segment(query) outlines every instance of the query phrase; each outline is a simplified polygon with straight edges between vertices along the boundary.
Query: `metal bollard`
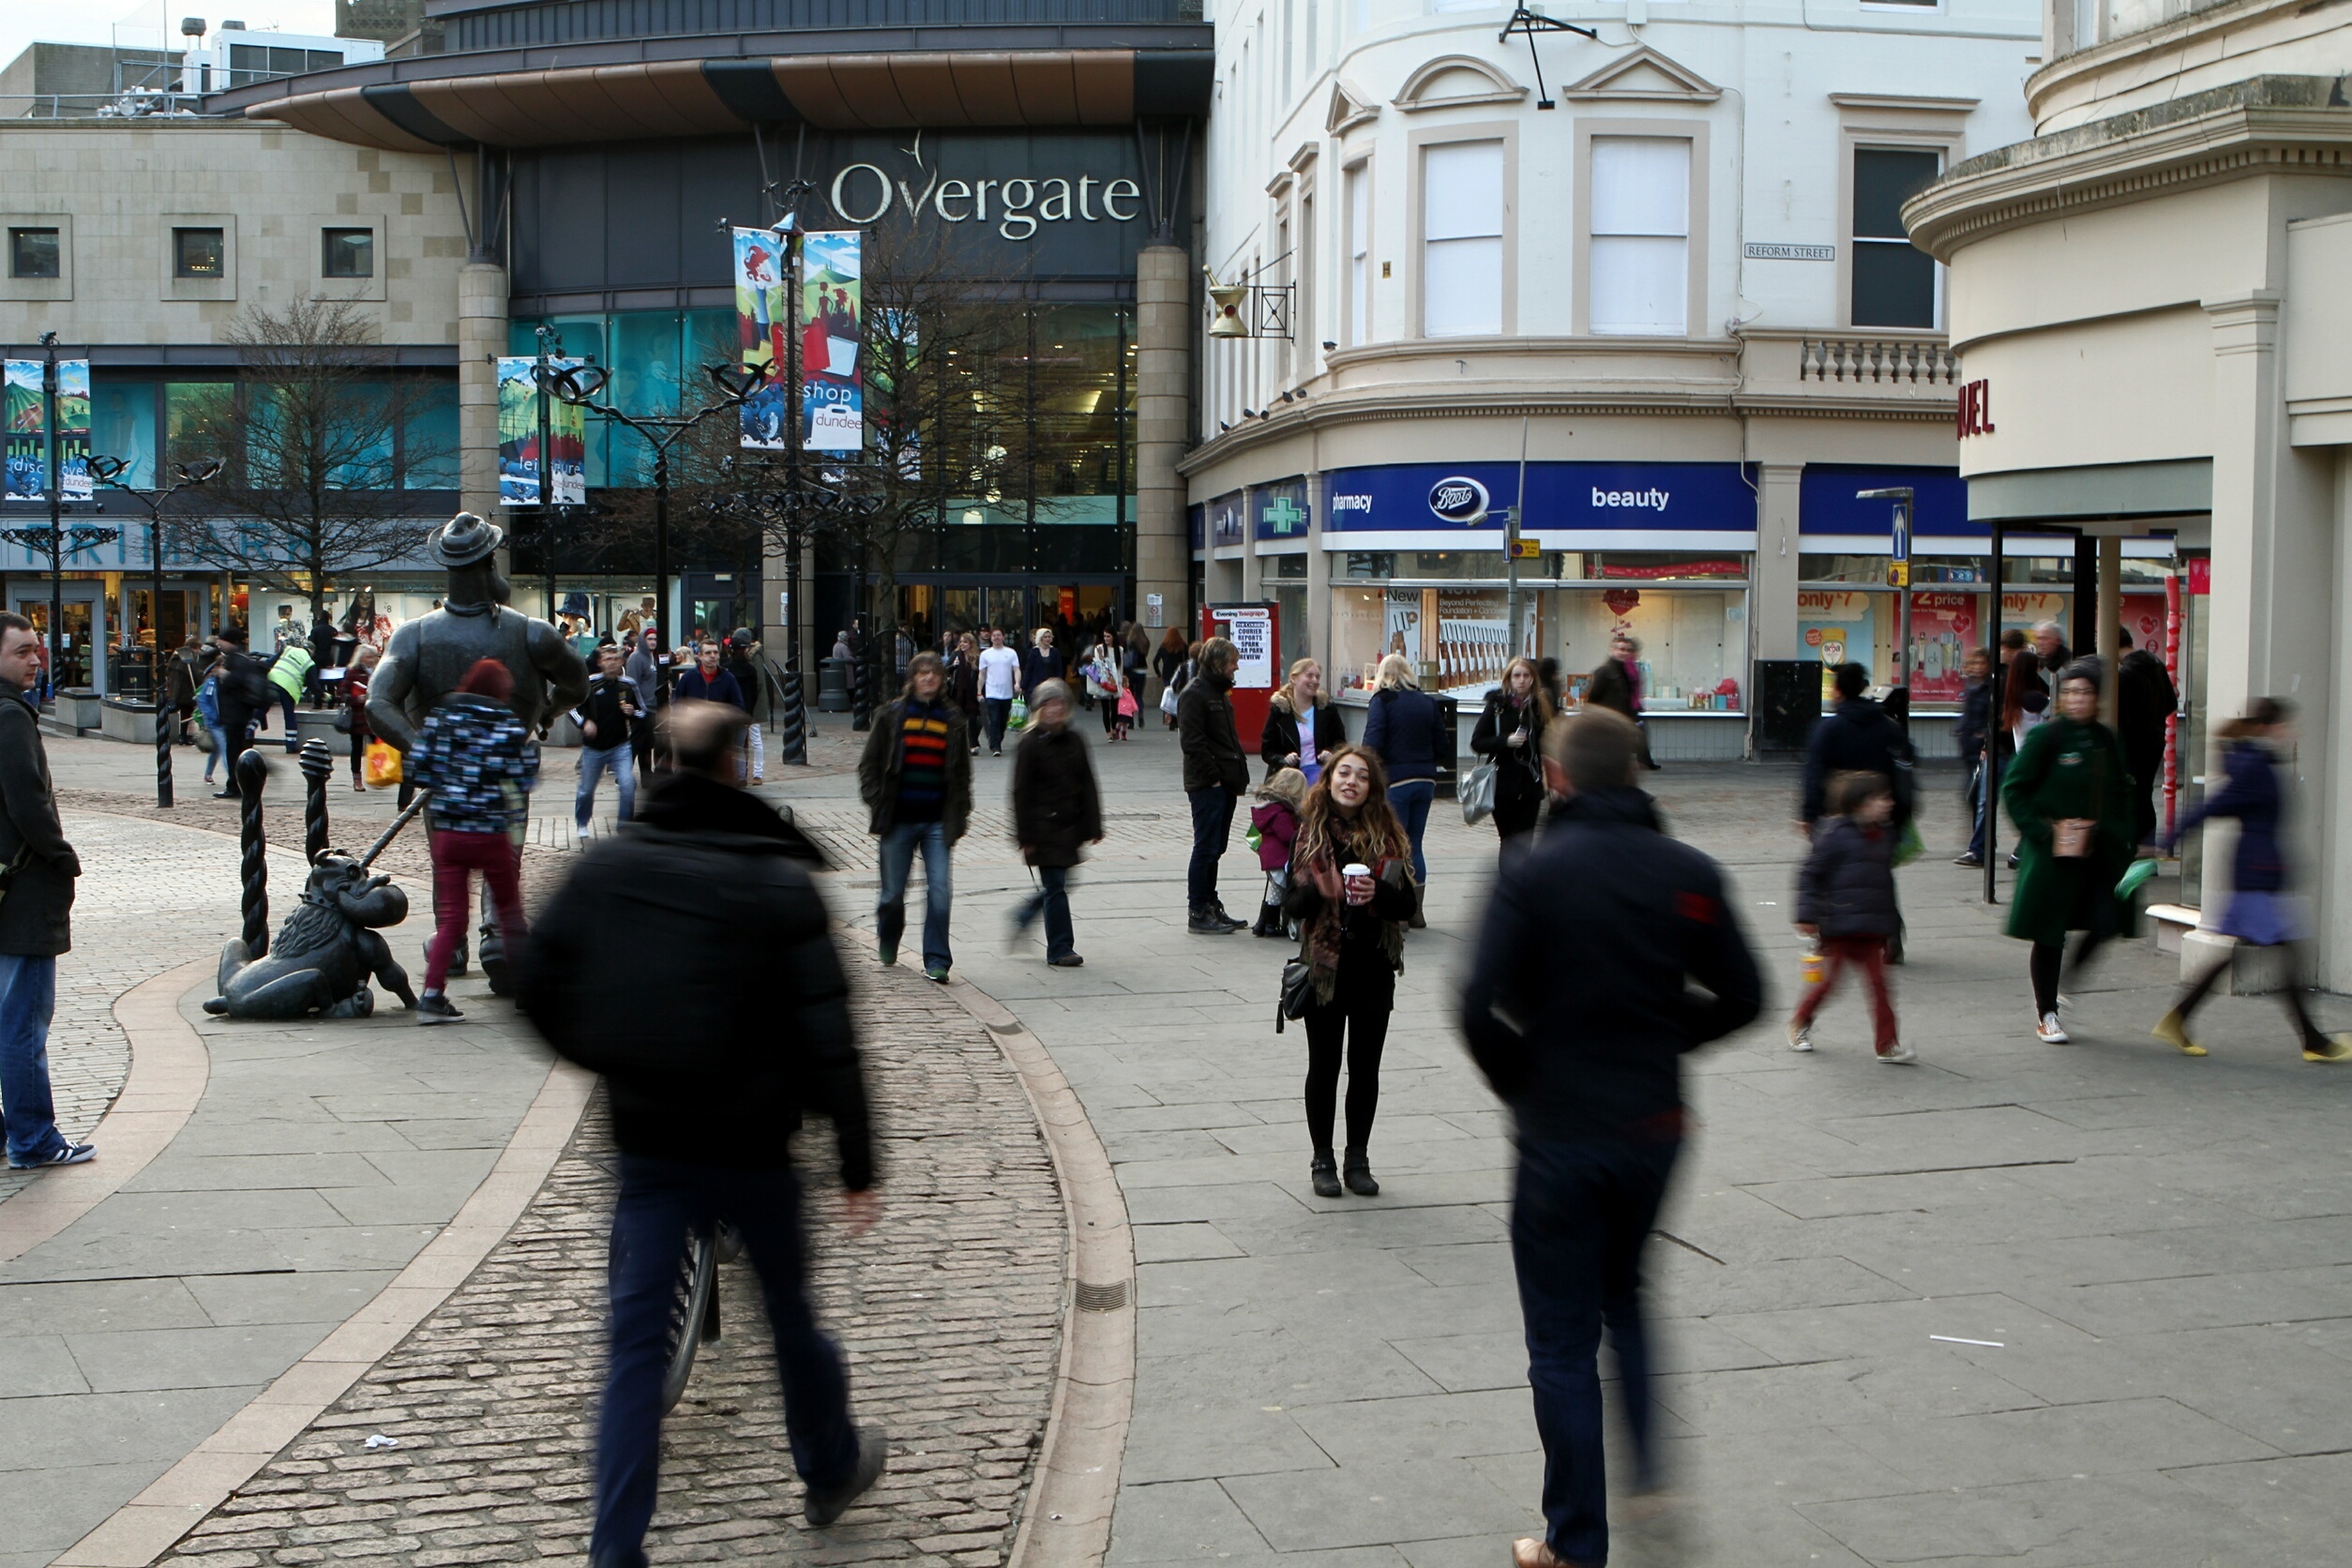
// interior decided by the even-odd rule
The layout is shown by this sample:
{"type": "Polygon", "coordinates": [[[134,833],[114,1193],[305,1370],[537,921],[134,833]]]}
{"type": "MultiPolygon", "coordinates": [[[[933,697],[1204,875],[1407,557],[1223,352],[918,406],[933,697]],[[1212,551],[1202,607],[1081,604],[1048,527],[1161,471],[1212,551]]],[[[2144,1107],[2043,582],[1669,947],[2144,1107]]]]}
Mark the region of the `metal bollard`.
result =
{"type": "Polygon", "coordinates": [[[156,724],[155,728],[157,795],[158,808],[171,808],[173,805],[173,750],[176,716],[159,688],[156,693],[156,724]]]}
{"type": "Polygon", "coordinates": [[[781,672],[779,683],[781,697],[778,706],[778,760],[788,764],[805,764],[807,761],[806,712],[803,700],[801,676],[796,669],[788,669],[781,672]]]}
{"type": "Polygon", "coordinates": [[[306,860],[314,865],[326,853],[329,844],[329,828],[326,786],[334,772],[334,758],[325,742],[314,737],[303,742],[298,765],[305,778],[304,829],[306,860]]]}
{"type": "Polygon", "coordinates": [[[266,955],[269,943],[267,869],[263,818],[263,794],[267,776],[267,762],[259,751],[249,746],[237,757],[234,772],[241,798],[240,816],[243,938],[249,958],[259,959],[266,955]]]}

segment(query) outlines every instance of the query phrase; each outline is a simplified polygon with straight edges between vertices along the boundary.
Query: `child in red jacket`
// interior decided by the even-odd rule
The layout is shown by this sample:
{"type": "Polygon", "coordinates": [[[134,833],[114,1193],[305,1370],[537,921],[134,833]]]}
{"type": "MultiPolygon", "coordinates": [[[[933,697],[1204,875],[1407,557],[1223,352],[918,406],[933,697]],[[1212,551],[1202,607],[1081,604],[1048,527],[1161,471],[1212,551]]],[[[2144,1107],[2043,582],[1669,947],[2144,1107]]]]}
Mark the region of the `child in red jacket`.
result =
{"type": "Polygon", "coordinates": [[[1255,792],[1260,802],[1251,811],[1252,838],[1267,878],[1266,891],[1253,932],[1254,936],[1280,938],[1289,934],[1280,909],[1287,885],[1291,852],[1299,828],[1299,812],[1307,785],[1301,770],[1285,767],[1275,772],[1255,792]]]}

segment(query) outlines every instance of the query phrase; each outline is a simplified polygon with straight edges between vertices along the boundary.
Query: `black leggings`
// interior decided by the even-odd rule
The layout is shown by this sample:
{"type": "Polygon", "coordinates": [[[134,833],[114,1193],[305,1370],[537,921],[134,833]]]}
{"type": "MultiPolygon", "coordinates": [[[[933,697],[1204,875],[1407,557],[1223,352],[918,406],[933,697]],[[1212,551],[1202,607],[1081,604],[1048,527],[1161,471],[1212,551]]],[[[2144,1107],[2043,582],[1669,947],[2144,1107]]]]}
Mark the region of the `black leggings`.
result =
{"type": "Polygon", "coordinates": [[[1312,1148],[1318,1152],[1331,1149],[1344,1046],[1349,1079],[1346,1106],[1347,1147],[1365,1148],[1378,1107],[1380,1065],[1394,1003],[1393,988],[1381,987],[1368,995],[1360,989],[1351,995],[1345,975],[1331,1005],[1311,1007],[1303,1019],[1308,1045],[1308,1068],[1304,1089],[1304,1104],[1312,1148]]]}
{"type": "MultiPolygon", "coordinates": [[[[2037,943],[2031,949],[2029,967],[2037,1017],[2057,1011],[2064,952],[2062,945],[2037,943]]],[[[2109,940],[2112,934],[2087,930],[2075,949],[2071,972],[2080,974],[2098,947],[2109,940]]]]}
{"type": "MultiPolygon", "coordinates": [[[[2310,1016],[2302,994],[2306,966],[2307,946],[2302,942],[2286,943],[2291,957],[2288,983],[2278,995],[2294,1021],[2304,1047],[2326,1043],[2326,1037],[2310,1016]]],[[[2173,1009],[2184,1025],[2221,977],[2232,969],[2234,952],[2224,955],[2183,989],[2173,1009]]]]}

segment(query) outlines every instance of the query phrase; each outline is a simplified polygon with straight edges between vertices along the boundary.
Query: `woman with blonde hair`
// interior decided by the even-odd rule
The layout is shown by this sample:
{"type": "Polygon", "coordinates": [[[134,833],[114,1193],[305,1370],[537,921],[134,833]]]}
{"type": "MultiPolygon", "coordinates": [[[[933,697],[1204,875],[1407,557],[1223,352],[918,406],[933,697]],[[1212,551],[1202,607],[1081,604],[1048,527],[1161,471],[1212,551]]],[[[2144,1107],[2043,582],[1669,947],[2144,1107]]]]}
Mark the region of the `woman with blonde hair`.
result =
{"type": "Polygon", "coordinates": [[[1510,661],[1497,688],[1489,694],[1470,742],[1473,751],[1494,763],[1495,771],[1493,817],[1504,852],[1534,827],[1545,795],[1542,766],[1544,734],[1555,716],[1534,661],[1522,656],[1510,661]]]}
{"type": "Polygon", "coordinates": [[[1369,702],[1364,744],[1382,760],[1388,777],[1388,799],[1410,838],[1416,902],[1410,924],[1417,928],[1426,925],[1422,904],[1427,878],[1423,840],[1434,800],[1439,758],[1453,752],[1442,712],[1436,701],[1420,690],[1408,658],[1392,652],[1379,665],[1376,689],[1369,702]]]}
{"type": "Polygon", "coordinates": [[[1408,837],[1387,802],[1380,757],[1360,745],[1342,744],[1332,752],[1320,780],[1306,794],[1292,854],[1284,912],[1302,927],[1301,957],[1309,964],[1312,998],[1302,1018],[1309,1046],[1304,1106],[1311,1144],[1311,1181],[1318,1197],[1337,1198],[1343,1189],[1332,1142],[1343,1053],[1347,1068],[1345,1190],[1369,1198],[1380,1190],[1368,1166],[1368,1138],[1377,1109],[1380,1063],[1392,1013],[1407,921],[1413,911],[1408,837]]]}
{"type": "Polygon", "coordinates": [[[1344,739],[1344,731],[1328,699],[1320,693],[1321,667],[1313,657],[1304,657],[1290,665],[1285,685],[1273,695],[1260,738],[1260,754],[1270,776],[1285,766],[1299,769],[1310,786],[1317,782],[1325,761],[1344,739]]]}

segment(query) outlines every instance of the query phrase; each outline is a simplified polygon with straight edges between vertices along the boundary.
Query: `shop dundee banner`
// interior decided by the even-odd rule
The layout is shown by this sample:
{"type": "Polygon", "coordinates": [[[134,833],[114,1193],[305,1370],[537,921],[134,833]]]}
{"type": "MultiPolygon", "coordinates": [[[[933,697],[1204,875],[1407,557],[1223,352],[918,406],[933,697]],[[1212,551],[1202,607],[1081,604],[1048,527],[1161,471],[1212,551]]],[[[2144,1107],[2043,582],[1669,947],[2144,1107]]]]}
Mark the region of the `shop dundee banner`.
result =
{"type": "MultiPolygon", "coordinates": [[[[5,491],[10,500],[39,500],[46,497],[48,466],[46,412],[42,361],[11,359],[5,363],[5,491]]],[[[86,501],[94,497],[94,484],[89,466],[91,417],[90,369],[87,360],[58,361],[58,461],[63,500],[86,501]]]]}
{"type": "MultiPolygon", "coordinates": [[[[803,386],[800,429],[803,450],[854,453],[865,446],[860,358],[862,340],[862,234],[857,231],[818,231],[802,235],[799,340],[803,386]]],[[[742,363],[768,370],[768,381],[743,405],[741,445],[753,450],[786,450],[789,310],[783,238],[770,230],[735,229],[734,276],[742,363]]]]}

